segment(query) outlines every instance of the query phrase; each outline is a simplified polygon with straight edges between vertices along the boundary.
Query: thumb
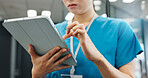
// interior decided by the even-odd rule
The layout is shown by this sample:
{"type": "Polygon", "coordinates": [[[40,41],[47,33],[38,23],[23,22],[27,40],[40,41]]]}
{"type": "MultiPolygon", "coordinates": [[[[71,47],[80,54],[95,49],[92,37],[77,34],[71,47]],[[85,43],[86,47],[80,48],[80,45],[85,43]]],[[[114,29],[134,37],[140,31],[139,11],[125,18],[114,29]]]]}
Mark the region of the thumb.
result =
{"type": "Polygon", "coordinates": [[[70,33],[63,36],[63,38],[64,40],[72,36],[73,32],[70,32],[70,33]]]}
{"type": "Polygon", "coordinates": [[[63,41],[64,40],[68,38],[67,35],[64,35],[63,37],[63,41]]]}
{"type": "Polygon", "coordinates": [[[29,46],[29,50],[28,51],[32,59],[37,57],[38,55],[34,52],[34,48],[30,43],[29,46]]]}

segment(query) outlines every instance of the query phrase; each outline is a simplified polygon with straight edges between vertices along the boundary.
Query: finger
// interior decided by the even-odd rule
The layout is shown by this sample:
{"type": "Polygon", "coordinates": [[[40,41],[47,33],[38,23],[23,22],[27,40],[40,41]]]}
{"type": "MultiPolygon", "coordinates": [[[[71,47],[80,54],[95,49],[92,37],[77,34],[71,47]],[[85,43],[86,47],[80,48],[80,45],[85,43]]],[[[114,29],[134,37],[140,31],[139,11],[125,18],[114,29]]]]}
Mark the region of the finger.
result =
{"type": "Polygon", "coordinates": [[[68,25],[66,29],[66,34],[70,33],[70,30],[75,26],[79,24],[76,20],[74,23],[73,21],[73,23],[68,25]]]}
{"type": "Polygon", "coordinates": [[[77,29],[73,34],[73,36],[78,36],[78,34],[82,35],[85,34],[85,30],[79,29],[77,29]]]}
{"type": "Polygon", "coordinates": [[[54,68],[53,67],[53,71],[64,69],[72,67],[70,66],[66,66],[62,65],[64,66],[58,66],[54,68]]]}
{"type": "Polygon", "coordinates": [[[51,64],[55,62],[61,55],[67,51],[64,47],[63,49],[62,49],[54,55],[48,60],[48,63],[51,64]]]}
{"type": "Polygon", "coordinates": [[[43,56],[47,61],[50,57],[51,59],[51,55],[52,56],[58,51],[61,49],[60,46],[57,46],[53,48],[48,52],[44,55],[43,56]]]}
{"type": "Polygon", "coordinates": [[[67,55],[53,64],[53,66],[57,66],[61,64],[66,60],[71,57],[71,54],[69,54],[67,55]]]}
{"type": "Polygon", "coordinates": [[[83,24],[80,24],[78,25],[74,27],[73,26],[73,31],[77,31],[75,30],[79,29],[85,30],[85,28],[83,24]]]}
{"type": "Polygon", "coordinates": [[[70,32],[70,33],[63,36],[63,38],[64,40],[72,36],[73,32],[74,31],[70,32]]]}
{"type": "Polygon", "coordinates": [[[34,52],[34,48],[30,43],[29,46],[29,50],[28,51],[32,59],[38,57],[38,55],[34,52]]]}

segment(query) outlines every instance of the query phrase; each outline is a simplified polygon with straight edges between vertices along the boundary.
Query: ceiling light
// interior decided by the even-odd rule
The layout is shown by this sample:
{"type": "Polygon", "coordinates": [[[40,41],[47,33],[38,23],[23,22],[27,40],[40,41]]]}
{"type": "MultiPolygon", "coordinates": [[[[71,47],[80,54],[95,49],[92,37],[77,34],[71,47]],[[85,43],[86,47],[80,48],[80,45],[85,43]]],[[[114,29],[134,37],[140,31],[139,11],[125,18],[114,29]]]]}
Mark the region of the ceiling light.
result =
{"type": "Polygon", "coordinates": [[[74,16],[74,14],[70,12],[66,15],[65,20],[72,20],[74,16]]]}
{"type": "Polygon", "coordinates": [[[125,3],[131,3],[135,1],[136,0],[122,0],[124,4],[125,3]]]}
{"type": "Polygon", "coordinates": [[[51,15],[51,11],[43,10],[45,11],[42,11],[41,15],[48,16],[50,17],[51,15]]]}
{"type": "Polygon", "coordinates": [[[109,2],[116,2],[118,0],[109,0],[109,2]]]}
{"type": "Polygon", "coordinates": [[[146,15],[146,19],[148,19],[148,15],[146,15]]]}
{"type": "Polygon", "coordinates": [[[94,5],[101,5],[103,3],[100,1],[94,1],[94,5]]]}
{"type": "Polygon", "coordinates": [[[27,16],[30,17],[38,16],[37,15],[37,11],[35,10],[28,10],[27,12],[27,16]]]}
{"type": "Polygon", "coordinates": [[[147,2],[143,1],[141,3],[141,9],[144,10],[145,8],[145,3],[147,2]]]}
{"type": "Polygon", "coordinates": [[[98,11],[102,8],[99,6],[95,6],[95,10],[98,11]]]}
{"type": "Polygon", "coordinates": [[[102,14],[101,16],[106,18],[107,16],[107,14],[102,14]]]}

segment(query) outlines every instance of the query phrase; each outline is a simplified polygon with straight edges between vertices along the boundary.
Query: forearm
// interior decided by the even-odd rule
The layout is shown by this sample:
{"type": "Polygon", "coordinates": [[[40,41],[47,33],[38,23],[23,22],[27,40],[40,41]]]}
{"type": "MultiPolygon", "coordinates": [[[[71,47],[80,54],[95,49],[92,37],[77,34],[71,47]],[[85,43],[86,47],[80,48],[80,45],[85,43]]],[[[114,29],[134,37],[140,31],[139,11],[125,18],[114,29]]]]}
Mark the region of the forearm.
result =
{"type": "Polygon", "coordinates": [[[87,59],[95,63],[98,68],[100,72],[103,77],[104,78],[132,78],[134,75],[133,76],[134,72],[134,64],[132,64],[123,68],[123,65],[122,68],[122,72],[120,68],[122,67],[118,68],[120,69],[117,69],[110,64],[106,59],[99,51],[95,46],[91,40],[88,35],[86,35],[87,39],[82,42],[81,45],[82,50],[85,55],[87,59]],[[123,70],[124,68],[124,72],[123,70]]]}
{"type": "Polygon", "coordinates": [[[100,72],[103,77],[104,78],[133,78],[133,77],[120,71],[111,65],[103,56],[103,54],[100,60],[99,58],[98,62],[97,60],[95,63],[98,68],[100,72]]]}

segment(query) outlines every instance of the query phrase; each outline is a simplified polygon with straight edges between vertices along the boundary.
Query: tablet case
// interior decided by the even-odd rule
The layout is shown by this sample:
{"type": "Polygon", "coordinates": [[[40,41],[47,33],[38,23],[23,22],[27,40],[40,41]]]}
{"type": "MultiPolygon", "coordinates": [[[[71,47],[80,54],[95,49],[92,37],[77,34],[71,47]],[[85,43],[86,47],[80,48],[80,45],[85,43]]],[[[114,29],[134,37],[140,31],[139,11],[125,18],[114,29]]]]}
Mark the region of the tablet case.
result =
{"type": "Polygon", "coordinates": [[[76,65],[76,58],[75,60],[74,55],[71,53],[66,44],[62,38],[60,34],[56,28],[54,24],[50,18],[45,16],[39,16],[35,17],[31,17],[21,18],[5,20],[3,24],[3,25],[11,34],[24,48],[27,52],[29,48],[28,45],[31,44],[35,47],[35,52],[39,55],[43,55],[56,46],[60,46],[62,48],[66,48],[67,50],[68,51],[64,53],[60,58],[61,58],[70,53],[71,54],[72,54],[72,57],[71,57],[67,60],[64,62],[62,63],[65,65],[76,65]]]}

